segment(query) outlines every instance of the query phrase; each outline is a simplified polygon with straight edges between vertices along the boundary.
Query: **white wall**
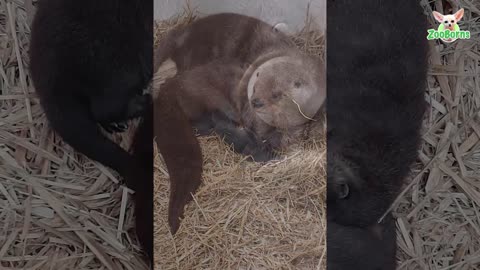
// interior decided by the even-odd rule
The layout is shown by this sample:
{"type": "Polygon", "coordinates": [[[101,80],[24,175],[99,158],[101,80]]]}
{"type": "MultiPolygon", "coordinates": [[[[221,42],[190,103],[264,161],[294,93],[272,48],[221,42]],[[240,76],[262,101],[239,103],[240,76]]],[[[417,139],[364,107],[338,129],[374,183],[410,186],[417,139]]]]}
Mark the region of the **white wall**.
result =
{"type": "Polygon", "coordinates": [[[186,1],[189,1],[191,7],[198,11],[197,15],[202,16],[225,12],[230,12],[242,14],[258,18],[272,25],[284,24],[279,28],[289,33],[294,33],[302,29],[305,24],[305,19],[307,12],[307,6],[310,2],[310,12],[313,22],[312,27],[325,32],[326,18],[326,0],[159,0],[155,0],[154,5],[154,16],[156,20],[165,20],[181,12],[186,4],[186,1]]]}

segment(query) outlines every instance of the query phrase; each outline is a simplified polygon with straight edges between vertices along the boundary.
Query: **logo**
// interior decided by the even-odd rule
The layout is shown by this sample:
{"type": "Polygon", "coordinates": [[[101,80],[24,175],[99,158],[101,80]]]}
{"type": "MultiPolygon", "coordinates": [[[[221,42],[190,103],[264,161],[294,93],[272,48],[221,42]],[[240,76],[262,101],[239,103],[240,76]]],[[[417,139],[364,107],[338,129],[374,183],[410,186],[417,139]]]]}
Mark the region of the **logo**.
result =
{"type": "Polygon", "coordinates": [[[437,39],[441,39],[443,42],[450,43],[458,39],[470,39],[470,31],[461,31],[457,23],[463,17],[464,13],[464,9],[463,8],[459,10],[454,14],[444,15],[436,11],[433,11],[433,15],[440,24],[438,29],[429,29],[427,39],[430,40],[437,39]]]}

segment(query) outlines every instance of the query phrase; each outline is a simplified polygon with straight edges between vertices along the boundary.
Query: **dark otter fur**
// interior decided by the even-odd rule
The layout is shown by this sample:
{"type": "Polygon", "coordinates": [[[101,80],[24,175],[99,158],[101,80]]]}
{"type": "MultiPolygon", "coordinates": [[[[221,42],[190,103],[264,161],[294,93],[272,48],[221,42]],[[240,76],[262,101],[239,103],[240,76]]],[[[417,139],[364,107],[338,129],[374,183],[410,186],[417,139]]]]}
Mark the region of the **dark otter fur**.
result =
{"type": "Polygon", "coordinates": [[[145,176],[146,182],[137,183],[137,177],[152,170],[151,163],[144,160],[138,160],[102,134],[98,124],[106,127],[113,122],[120,122],[143,115],[151,105],[150,95],[142,95],[143,90],[151,79],[152,74],[153,30],[153,5],[151,1],[89,0],[79,2],[71,0],[43,0],[38,2],[38,9],[33,21],[30,51],[30,69],[33,82],[43,108],[52,128],[69,144],[76,150],[90,158],[112,168],[125,178],[127,186],[136,190],[137,232],[142,245],[152,260],[152,231],[149,227],[152,223],[152,208],[150,204],[152,196],[151,175],[145,176]]]}
{"type": "Polygon", "coordinates": [[[343,0],[327,1],[328,10],[327,49],[327,83],[328,87],[327,116],[328,129],[327,138],[328,159],[327,164],[327,209],[329,218],[339,224],[366,227],[375,223],[390,206],[397,195],[416,158],[421,139],[420,131],[426,106],[424,98],[427,66],[428,44],[426,38],[427,21],[417,0],[398,1],[390,0],[386,1],[372,0],[363,1],[343,0]]]}
{"type": "Polygon", "coordinates": [[[328,0],[327,5],[328,11],[327,48],[327,81],[328,89],[327,112],[327,208],[328,226],[327,230],[328,252],[327,262],[329,269],[395,269],[395,229],[391,216],[387,215],[382,224],[376,224],[396,197],[416,158],[421,139],[420,132],[426,104],[424,100],[428,49],[426,37],[427,23],[417,0],[398,1],[390,0],[386,1],[372,0],[361,1],[345,0],[328,0]],[[379,240],[377,236],[379,226],[385,229],[385,240],[379,240]]]}
{"type": "Polygon", "coordinates": [[[141,95],[151,78],[152,72],[153,20],[152,13],[152,4],[140,0],[130,1],[108,0],[98,2],[91,0],[83,1],[81,5],[71,0],[43,0],[38,3],[38,9],[33,21],[30,51],[30,71],[35,88],[47,117],[53,129],[69,144],[76,150],[97,161],[114,169],[124,177],[132,165],[132,157],[122,148],[105,137],[98,128],[98,123],[105,125],[112,122],[119,122],[141,116],[145,107],[150,103],[149,95],[141,95]]]}
{"type": "Polygon", "coordinates": [[[382,223],[373,225],[367,228],[341,225],[332,221],[327,221],[327,270],[349,270],[353,269],[364,270],[394,270],[396,267],[396,233],[394,220],[389,214],[382,223]]]}
{"type": "Polygon", "coordinates": [[[133,167],[125,177],[126,183],[131,183],[132,187],[135,191],[134,195],[135,207],[135,214],[136,232],[140,242],[150,260],[150,263],[153,267],[154,249],[153,244],[154,236],[153,232],[154,220],[153,194],[154,188],[154,172],[153,131],[153,108],[151,104],[146,110],[143,118],[138,126],[132,141],[131,150],[133,157],[136,162],[133,167]]]}

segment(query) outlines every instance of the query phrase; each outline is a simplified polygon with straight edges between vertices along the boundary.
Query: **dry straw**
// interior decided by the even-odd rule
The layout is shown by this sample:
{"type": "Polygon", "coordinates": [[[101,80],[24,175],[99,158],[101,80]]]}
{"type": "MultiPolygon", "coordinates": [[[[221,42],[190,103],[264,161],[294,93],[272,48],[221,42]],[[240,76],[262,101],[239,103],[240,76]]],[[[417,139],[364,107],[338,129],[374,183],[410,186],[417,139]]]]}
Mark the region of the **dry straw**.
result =
{"type": "MultiPolygon", "coordinates": [[[[326,150],[322,124],[317,123],[312,127],[316,132],[309,141],[291,148],[282,160],[261,164],[248,161],[243,156],[233,153],[228,146],[215,136],[200,138],[204,159],[203,184],[194,197],[194,201],[186,207],[185,218],[175,237],[170,234],[167,223],[167,209],[169,194],[168,173],[161,157],[157,155],[155,166],[155,227],[156,269],[325,269],[324,263],[326,258],[325,203],[326,185],[325,180],[326,150]]],[[[324,42],[322,35],[306,28],[303,32],[293,38],[301,49],[312,54],[323,56],[324,42]]],[[[179,25],[185,25],[195,20],[194,13],[188,9],[173,20],[158,22],[156,39],[161,39],[167,31],[179,25]]]]}
{"type": "MultiPolygon", "coordinates": [[[[425,123],[422,147],[419,160],[412,173],[409,184],[404,189],[394,206],[397,217],[399,269],[411,270],[436,269],[457,269],[461,270],[479,269],[480,263],[480,113],[480,2],[476,1],[460,0],[458,1],[445,1],[453,5],[453,13],[460,8],[465,8],[465,14],[460,23],[460,28],[471,32],[472,36],[471,40],[458,40],[451,44],[445,44],[440,41],[430,42],[431,46],[430,65],[426,100],[431,105],[425,123]]],[[[431,6],[425,1],[420,1],[429,17],[431,28],[437,29],[438,24],[433,18],[431,6]]],[[[436,10],[443,10],[443,1],[437,0],[432,2],[436,10]]]]}

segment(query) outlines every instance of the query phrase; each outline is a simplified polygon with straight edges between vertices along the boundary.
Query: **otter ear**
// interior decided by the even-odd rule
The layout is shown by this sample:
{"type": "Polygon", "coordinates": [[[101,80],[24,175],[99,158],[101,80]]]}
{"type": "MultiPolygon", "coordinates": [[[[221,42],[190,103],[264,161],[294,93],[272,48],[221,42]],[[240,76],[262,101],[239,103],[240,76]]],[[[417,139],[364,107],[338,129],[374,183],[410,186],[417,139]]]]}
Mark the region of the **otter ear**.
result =
{"type": "Polygon", "coordinates": [[[349,187],[347,183],[343,183],[339,184],[338,194],[338,198],[340,199],[344,199],[348,197],[349,193],[349,187]]]}
{"type": "Polygon", "coordinates": [[[463,17],[464,13],[464,9],[463,8],[459,10],[454,14],[454,16],[457,22],[463,17]]]}
{"type": "Polygon", "coordinates": [[[443,19],[444,15],[436,11],[433,11],[433,14],[435,18],[438,22],[443,23],[443,19]]]}

